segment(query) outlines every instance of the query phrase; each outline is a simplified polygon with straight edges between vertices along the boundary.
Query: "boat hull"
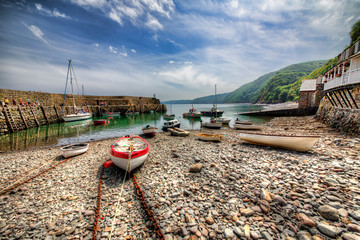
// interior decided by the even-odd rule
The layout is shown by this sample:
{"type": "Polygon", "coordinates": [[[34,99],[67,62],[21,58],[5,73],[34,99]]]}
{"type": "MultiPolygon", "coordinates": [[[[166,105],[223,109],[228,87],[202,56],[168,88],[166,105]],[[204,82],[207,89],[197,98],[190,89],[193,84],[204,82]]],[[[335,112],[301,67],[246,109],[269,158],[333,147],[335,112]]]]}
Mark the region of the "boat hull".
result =
{"type": "Polygon", "coordinates": [[[225,112],[223,111],[219,111],[215,112],[209,111],[201,111],[202,116],[223,116],[221,115],[225,112]]]}
{"type": "Polygon", "coordinates": [[[164,115],[163,118],[168,120],[172,120],[175,119],[175,115],[173,114],[166,114],[168,115],[164,115]]]}
{"type": "Polygon", "coordinates": [[[263,128],[263,127],[259,125],[245,124],[234,124],[234,128],[240,130],[262,130],[263,128]]]}
{"type": "Polygon", "coordinates": [[[212,134],[202,133],[198,133],[197,136],[199,140],[208,141],[221,141],[224,136],[222,135],[212,134]]]}
{"type": "Polygon", "coordinates": [[[184,137],[189,135],[191,133],[188,131],[186,131],[182,129],[176,127],[174,128],[169,128],[168,130],[171,134],[173,136],[179,136],[184,137]]]}
{"type": "Polygon", "coordinates": [[[62,155],[65,158],[67,158],[79,155],[84,153],[88,150],[89,144],[73,144],[66,146],[62,148],[61,147],[62,155]]]}
{"type": "Polygon", "coordinates": [[[272,147],[288,149],[293,150],[300,151],[302,152],[310,150],[312,146],[316,143],[319,138],[318,136],[282,136],[270,135],[258,134],[240,133],[240,139],[241,139],[250,143],[260,145],[270,146],[272,147]]]}
{"type": "Polygon", "coordinates": [[[138,167],[144,163],[148,156],[149,152],[149,144],[142,137],[136,136],[131,137],[129,136],[125,136],[116,141],[111,147],[111,152],[110,150],[111,158],[112,162],[118,167],[126,171],[130,172],[138,167]],[[126,147],[131,147],[129,146],[134,146],[134,150],[130,152],[130,150],[126,147]],[[136,141],[133,145],[129,142],[133,140],[136,141]],[[130,168],[128,169],[129,158],[130,160],[130,168]],[[138,149],[137,145],[141,145],[138,149]]]}
{"type": "Polygon", "coordinates": [[[155,136],[158,130],[157,128],[153,127],[149,128],[143,128],[142,130],[144,135],[149,136],[155,136]]]}
{"type": "Polygon", "coordinates": [[[206,123],[201,123],[201,126],[204,127],[214,129],[220,129],[222,126],[222,122],[204,122],[206,123]]]}
{"type": "Polygon", "coordinates": [[[103,119],[99,119],[101,120],[96,120],[92,121],[94,122],[94,125],[106,125],[107,124],[107,120],[103,119]]]}
{"type": "Polygon", "coordinates": [[[63,116],[64,121],[67,122],[78,121],[87,119],[92,118],[92,114],[91,113],[88,113],[84,114],[72,114],[63,116]]]}
{"type": "Polygon", "coordinates": [[[185,118],[201,118],[202,114],[200,113],[184,113],[183,116],[185,118]]]}

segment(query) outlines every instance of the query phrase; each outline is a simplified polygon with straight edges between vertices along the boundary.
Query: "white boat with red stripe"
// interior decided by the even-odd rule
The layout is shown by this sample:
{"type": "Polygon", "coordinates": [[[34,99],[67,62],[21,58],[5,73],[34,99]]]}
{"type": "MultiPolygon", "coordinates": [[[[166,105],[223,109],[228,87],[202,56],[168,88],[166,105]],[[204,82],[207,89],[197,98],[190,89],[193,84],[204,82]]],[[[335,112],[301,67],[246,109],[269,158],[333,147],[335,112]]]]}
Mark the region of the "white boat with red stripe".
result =
{"type": "Polygon", "coordinates": [[[130,172],[144,163],[148,156],[149,152],[149,145],[146,140],[138,136],[124,136],[111,145],[111,159],[113,164],[121,168],[126,171],[130,172]]]}

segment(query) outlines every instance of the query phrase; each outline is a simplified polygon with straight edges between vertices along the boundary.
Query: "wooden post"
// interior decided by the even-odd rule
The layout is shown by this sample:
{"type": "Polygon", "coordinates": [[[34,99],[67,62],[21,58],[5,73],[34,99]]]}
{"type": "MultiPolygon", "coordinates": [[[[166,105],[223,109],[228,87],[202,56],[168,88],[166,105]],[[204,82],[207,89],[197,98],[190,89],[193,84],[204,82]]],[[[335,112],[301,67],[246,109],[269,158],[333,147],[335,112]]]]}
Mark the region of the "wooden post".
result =
{"type": "MultiPolygon", "coordinates": [[[[348,102],[347,104],[346,98],[345,100],[346,96],[345,97],[345,99],[343,96],[340,88],[338,91],[340,96],[344,103],[345,103],[346,107],[349,107],[348,102]]],[[[351,104],[350,106],[351,109],[351,104]]]]}
{"type": "Polygon", "coordinates": [[[349,89],[347,89],[348,92],[350,97],[354,104],[357,109],[359,109],[359,108],[356,103],[356,102],[351,93],[349,89]]]}
{"type": "Polygon", "coordinates": [[[328,98],[328,99],[332,106],[336,106],[333,102],[331,98],[329,93],[325,93],[325,94],[328,98]]]}
{"type": "Polygon", "coordinates": [[[41,108],[44,116],[48,124],[50,124],[50,122],[48,118],[45,110],[43,106],[41,104],[40,106],[41,108]]]}
{"type": "Polygon", "coordinates": [[[21,117],[26,128],[27,130],[28,128],[28,126],[23,114],[21,109],[20,105],[18,105],[18,109],[21,117]]]}
{"type": "Polygon", "coordinates": [[[54,107],[59,123],[61,121],[60,118],[58,111],[56,107],[56,105],[54,105],[54,107]]]}
{"type": "Polygon", "coordinates": [[[32,107],[30,107],[32,113],[34,117],[34,119],[38,127],[40,127],[40,125],[38,121],[34,112],[33,111],[32,107]]]}

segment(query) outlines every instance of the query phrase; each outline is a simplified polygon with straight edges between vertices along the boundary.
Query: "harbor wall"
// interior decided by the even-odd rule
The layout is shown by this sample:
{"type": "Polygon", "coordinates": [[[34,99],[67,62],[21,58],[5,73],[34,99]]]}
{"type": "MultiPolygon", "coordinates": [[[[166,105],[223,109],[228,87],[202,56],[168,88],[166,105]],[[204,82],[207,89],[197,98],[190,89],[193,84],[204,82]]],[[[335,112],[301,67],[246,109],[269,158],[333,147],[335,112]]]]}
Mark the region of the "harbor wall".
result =
{"type": "MultiPolygon", "coordinates": [[[[357,86],[352,89],[352,95],[356,103],[358,108],[340,107],[333,106],[328,98],[324,97],[322,100],[316,115],[317,119],[329,126],[341,132],[344,132],[351,135],[358,136],[360,135],[360,86],[357,86]]],[[[342,100],[340,97],[339,99],[341,102],[342,100]]],[[[345,106],[345,104],[342,105],[345,106]]]]}
{"type": "MultiPolygon", "coordinates": [[[[62,117],[64,94],[58,94],[29,91],[22,91],[6,89],[0,89],[1,110],[0,115],[0,134],[4,134],[32,128],[49,124],[61,122],[63,121],[62,117]],[[9,104],[4,106],[5,97],[9,100],[9,104]],[[23,105],[19,104],[19,100],[23,101],[23,105]],[[16,104],[13,103],[13,98],[16,102],[16,104]]],[[[75,105],[84,109],[85,111],[95,113],[93,114],[100,117],[102,113],[111,111],[123,113],[121,114],[140,112],[138,113],[157,112],[161,112],[166,111],[166,106],[161,104],[160,100],[152,97],[118,96],[99,96],[75,95],[75,105]]],[[[65,100],[64,113],[69,114],[73,113],[73,99],[71,95],[66,95],[65,100]]]]}

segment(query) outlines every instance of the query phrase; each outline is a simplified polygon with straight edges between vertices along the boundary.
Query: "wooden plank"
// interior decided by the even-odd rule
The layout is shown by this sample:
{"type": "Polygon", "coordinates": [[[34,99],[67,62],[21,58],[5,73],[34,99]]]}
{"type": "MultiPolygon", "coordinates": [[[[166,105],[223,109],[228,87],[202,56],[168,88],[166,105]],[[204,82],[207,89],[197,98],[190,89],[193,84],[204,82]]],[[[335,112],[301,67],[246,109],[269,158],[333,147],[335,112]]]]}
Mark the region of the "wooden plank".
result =
{"type": "Polygon", "coordinates": [[[39,122],[38,121],[34,112],[33,113],[33,109],[34,108],[30,107],[32,113],[35,121],[38,127],[40,126],[39,122]]]}
{"type": "Polygon", "coordinates": [[[27,130],[28,128],[28,126],[23,114],[21,109],[20,105],[18,105],[18,109],[20,113],[20,115],[26,128],[27,130]]]}
{"type": "Polygon", "coordinates": [[[54,104],[54,108],[59,122],[61,121],[58,111],[55,105],[54,104]]]}
{"type": "Polygon", "coordinates": [[[50,124],[50,122],[48,118],[45,110],[43,106],[44,105],[40,105],[40,107],[42,110],[44,116],[47,121],[48,124],[50,124]]]}

